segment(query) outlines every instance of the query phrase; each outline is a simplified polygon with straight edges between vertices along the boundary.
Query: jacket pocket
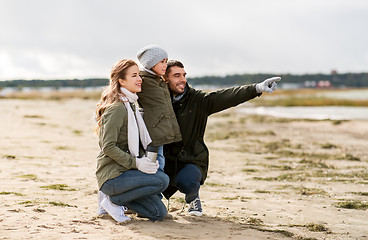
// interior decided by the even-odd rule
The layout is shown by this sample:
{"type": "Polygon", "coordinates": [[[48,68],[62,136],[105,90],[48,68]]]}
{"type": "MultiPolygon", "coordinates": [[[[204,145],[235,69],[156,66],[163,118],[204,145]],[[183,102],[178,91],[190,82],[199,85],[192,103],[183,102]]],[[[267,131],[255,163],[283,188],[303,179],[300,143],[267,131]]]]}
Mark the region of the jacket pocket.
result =
{"type": "Polygon", "coordinates": [[[160,113],[162,114],[157,118],[159,119],[155,119],[157,120],[153,122],[152,127],[155,128],[165,116],[164,113],[160,113]]]}
{"type": "Polygon", "coordinates": [[[205,161],[207,159],[208,155],[208,154],[205,147],[200,141],[196,140],[189,148],[185,149],[182,150],[180,156],[181,161],[186,162],[192,162],[196,164],[201,165],[201,162],[205,161]]]}
{"type": "Polygon", "coordinates": [[[161,141],[164,139],[172,139],[175,135],[173,127],[173,120],[169,115],[162,111],[158,111],[153,109],[151,109],[145,112],[145,122],[153,142],[157,141],[161,141]]]}

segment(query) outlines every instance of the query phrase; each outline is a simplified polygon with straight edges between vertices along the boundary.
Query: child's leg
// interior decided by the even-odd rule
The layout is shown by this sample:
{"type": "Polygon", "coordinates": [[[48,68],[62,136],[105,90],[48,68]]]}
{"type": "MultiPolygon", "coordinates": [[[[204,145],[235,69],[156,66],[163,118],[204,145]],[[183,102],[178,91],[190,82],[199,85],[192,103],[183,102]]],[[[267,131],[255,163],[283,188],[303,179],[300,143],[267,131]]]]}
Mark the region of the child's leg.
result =
{"type": "Polygon", "coordinates": [[[160,146],[159,147],[157,157],[157,159],[159,163],[159,170],[164,171],[165,162],[165,158],[163,152],[163,145],[162,145],[160,146]]]}

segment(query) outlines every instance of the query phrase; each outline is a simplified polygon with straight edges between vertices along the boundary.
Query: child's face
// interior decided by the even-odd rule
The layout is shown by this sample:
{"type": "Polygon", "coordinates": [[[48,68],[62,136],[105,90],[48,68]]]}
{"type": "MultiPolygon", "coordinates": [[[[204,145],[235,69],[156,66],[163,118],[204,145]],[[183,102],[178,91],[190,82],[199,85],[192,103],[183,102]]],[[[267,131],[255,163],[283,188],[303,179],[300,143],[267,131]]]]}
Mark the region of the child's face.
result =
{"type": "Polygon", "coordinates": [[[166,58],[162,60],[155,65],[152,69],[157,75],[161,76],[165,75],[166,70],[167,66],[167,63],[168,59],[166,58]]]}

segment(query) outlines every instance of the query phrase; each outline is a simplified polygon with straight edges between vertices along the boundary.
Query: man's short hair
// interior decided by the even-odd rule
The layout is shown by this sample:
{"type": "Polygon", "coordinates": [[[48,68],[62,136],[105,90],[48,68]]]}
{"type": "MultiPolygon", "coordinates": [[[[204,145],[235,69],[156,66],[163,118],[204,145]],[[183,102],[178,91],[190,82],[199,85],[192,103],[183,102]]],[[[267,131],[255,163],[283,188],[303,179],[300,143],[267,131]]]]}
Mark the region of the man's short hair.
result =
{"type": "Polygon", "coordinates": [[[184,66],[180,61],[176,60],[169,60],[167,64],[167,67],[165,75],[168,75],[170,72],[171,71],[170,68],[174,66],[181,67],[179,68],[184,68],[184,66]]]}

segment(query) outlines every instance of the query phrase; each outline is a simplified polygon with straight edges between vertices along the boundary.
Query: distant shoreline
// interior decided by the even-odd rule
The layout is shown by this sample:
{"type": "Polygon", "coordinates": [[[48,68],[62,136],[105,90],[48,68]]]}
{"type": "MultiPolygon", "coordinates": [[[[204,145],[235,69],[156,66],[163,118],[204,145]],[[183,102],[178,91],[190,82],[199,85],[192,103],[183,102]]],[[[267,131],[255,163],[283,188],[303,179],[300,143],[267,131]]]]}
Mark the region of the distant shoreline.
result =
{"type": "MultiPolygon", "coordinates": [[[[279,89],[273,94],[264,94],[263,97],[254,99],[248,103],[258,106],[268,107],[275,106],[293,107],[298,106],[339,106],[362,107],[368,107],[368,88],[348,88],[340,89],[331,88],[327,89],[279,89]]],[[[0,89],[0,99],[23,99],[28,100],[32,99],[49,100],[58,100],[74,98],[98,100],[100,97],[104,87],[100,86],[94,87],[62,87],[58,88],[50,87],[32,88],[34,87],[16,88],[6,88],[0,89]]],[[[203,91],[213,91],[222,87],[219,86],[213,89],[203,89],[204,86],[193,86],[198,89],[202,87],[203,91]]]]}
{"type": "MultiPolygon", "coordinates": [[[[320,87],[333,87],[337,88],[344,87],[368,87],[368,72],[356,73],[343,73],[331,72],[331,74],[303,74],[299,75],[286,73],[282,74],[267,73],[245,74],[238,74],[222,76],[212,76],[188,77],[188,82],[192,85],[223,86],[233,86],[256,83],[264,80],[269,77],[278,76],[282,77],[282,80],[279,85],[286,89],[294,89],[307,87],[311,88],[320,87]]],[[[0,80],[0,89],[6,87],[16,87],[20,88],[27,87],[89,87],[106,86],[110,80],[106,78],[88,78],[86,79],[55,79],[41,80],[37,79],[29,80],[20,79],[14,80],[0,80]]]]}

